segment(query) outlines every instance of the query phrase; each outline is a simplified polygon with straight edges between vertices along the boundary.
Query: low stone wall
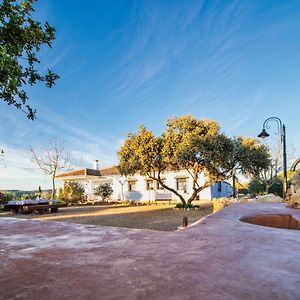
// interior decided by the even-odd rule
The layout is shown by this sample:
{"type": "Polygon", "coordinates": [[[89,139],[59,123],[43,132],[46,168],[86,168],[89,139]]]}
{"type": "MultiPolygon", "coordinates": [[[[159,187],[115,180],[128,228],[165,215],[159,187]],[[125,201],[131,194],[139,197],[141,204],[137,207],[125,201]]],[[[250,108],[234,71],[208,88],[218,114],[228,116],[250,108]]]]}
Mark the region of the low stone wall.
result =
{"type": "Polygon", "coordinates": [[[212,204],[213,202],[213,213],[217,212],[221,210],[225,207],[230,205],[231,203],[230,204],[230,199],[228,198],[216,198],[218,199],[213,199],[212,204]]]}
{"type": "Polygon", "coordinates": [[[291,178],[290,183],[291,183],[287,193],[286,201],[286,205],[289,207],[296,208],[300,208],[300,174],[296,174],[291,178]]]}
{"type": "Polygon", "coordinates": [[[268,194],[266,195],[259,195],[253,198],[245,196],[241,196],[238,198],[221,198],[213,199],[213,212],[215,212],[219,211],[225,207],[235,203],[282,203],[283,199],[280,197],[273,194],[268,194]]]}

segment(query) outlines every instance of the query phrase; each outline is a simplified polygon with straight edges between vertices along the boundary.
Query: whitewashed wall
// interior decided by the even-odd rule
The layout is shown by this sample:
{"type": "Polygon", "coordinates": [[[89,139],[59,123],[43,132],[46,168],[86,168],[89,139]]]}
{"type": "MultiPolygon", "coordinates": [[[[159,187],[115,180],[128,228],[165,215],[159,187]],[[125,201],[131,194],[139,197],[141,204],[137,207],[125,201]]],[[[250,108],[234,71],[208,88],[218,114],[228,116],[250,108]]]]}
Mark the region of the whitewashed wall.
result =
{"type": "MultiPolygon", "coordinates": [[[[107,183],[111,184],[113,190],[113,194],[110,198],[112,200],[127,201],[125,200],[134,201],[153,202],[153,201],[165,199],[165,200],[180,201],[180,200],[175,194],[170,192],[167,190],[156,189],[156,183],[154,180],[154,190],[147,190],[146,181],[146,177],[138,175],[125,178],[125,177],[118,175],[113,175],[102,178],[96,177],[83,180],[77,180],[83,183],[87,196],[89,200],[100,200],[101,198],[93,194],[95,188],[100,184],[107,183]],[[128,180],[136,180],[135,191],[128,191],[128,180]]],[[[165,172],[162,176],[165,180],[166,185],[176,190],[176,179],[186,177],[187,179],[187,186],[186,193],[184,196],[184,191],[177,191],[181,193],[186,200],[190,197],[193,191],[192,186],[192,179],[190,175],[187,171],[179,171],[175,172],[165,172]]],[[[214,189],[209,187],[199,193],[199,200],[212,200],[212,190],[214,189]]],[[[198,181],[200,187],[204,182],[204,176],[202,173],[198,181]]]]}
{"type": "MultiPolygon", "coordinates": [[[[154,182],[154,190],[147,190],[146,177],[137,175],[126,178],[119,176],[113,176],[113,188],[114,192],[112,198],[118,200],[143,201],[147,202],[152,201],[166,199],[164,200],[180,201],[178,197],[173,193],[169,192],[168,190],[156,189],[156,182],[154,182]],[[135,187],[135,191],[128,191],[128,181],[135,180],[136,184],[135,187]],[[122,184],[123,182],[123,194],[122,191],[122,184]]],[[[170,187],[174,188],[176,191],[176,179],[182,177],[187,177],[187,193],[184,195],[184,191],[177,191],[180,193],[187,199],[192,193],[192,179],[189,173],[185,171],[180,171],[178,172],[165,172],[162,177],[165,178],[165,184],[170,187]]],[[[211,189],[207,188],[200,193],[200,200],[207,200],[211,199],[211,189]]],[[[204,183],[204,176],[200,176],[198,181],[200,185],[204,183]]]]}

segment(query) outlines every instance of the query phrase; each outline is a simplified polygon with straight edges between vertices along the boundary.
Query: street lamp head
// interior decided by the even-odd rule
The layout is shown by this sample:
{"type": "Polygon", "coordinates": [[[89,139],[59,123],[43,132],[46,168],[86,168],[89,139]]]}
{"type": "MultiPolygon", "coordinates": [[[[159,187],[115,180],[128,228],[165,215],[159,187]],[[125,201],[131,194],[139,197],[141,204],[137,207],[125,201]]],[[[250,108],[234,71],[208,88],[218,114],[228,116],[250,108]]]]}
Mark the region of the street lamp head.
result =
{"type": "Polygon", "coordinates": [[[260,138],[266,138],[270,136],[266,131],[265,129],[262,129],[262,132],[257,136],[260,138]]]}

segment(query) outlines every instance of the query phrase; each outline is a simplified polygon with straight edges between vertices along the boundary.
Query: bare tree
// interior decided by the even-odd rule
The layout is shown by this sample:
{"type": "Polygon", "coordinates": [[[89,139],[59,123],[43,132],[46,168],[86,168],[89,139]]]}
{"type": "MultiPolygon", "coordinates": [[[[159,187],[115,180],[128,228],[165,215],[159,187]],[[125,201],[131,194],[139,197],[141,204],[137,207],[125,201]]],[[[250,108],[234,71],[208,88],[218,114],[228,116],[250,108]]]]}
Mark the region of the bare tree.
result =
{"type": "Polygon", "coordinates": [[[265,191],[268,195],[269,191],[270,187],[271,188],[278,178],[279,174],[282,170],[282,159],[281,144],[279,139],[272,148],[270,146],[272,155],[269,168],[267,169],[262,170],[259,174],[257,178],[264,186],[265,187],[265,191]]]}
{"type": "Polygon", "coordinates": [[[270,168],[261,172],[260,173],[257,179],[263,184],[265,188],[265,192],[268,194],[269,193],[269,189],[271,188],[278,178],[279,174],[281,170],[282,169],[278,163],[278,161],[276,158],[272,158],[270,168]]]}
{"type": "Polygon", "coordinates": [[[51,140],[48,147],[39,152],[35,151],[31,145],[30,150],[32,154],[32,159],[35,165],[47,175],[51,176],[52,184],[52,190],[51,199],[53,199],[55,194],[55,178],[58,171],[65,170],[70,170],[71,168],[70,164],[72,163],[72,159],[69,153],[65,151],[64,140],[59,141],[55,140],[51,140]]]}
{"type": "MultiPolygon", "coordinates": [[[[267,169],[260,172],[258,177],[256,178],[260,183],[264,185],[265,189],[265,192],[268,193],[270,188],[274,185],[280,176],[280,174],[283,170],[282,165],[283,165],[282,160],[283,162],[282,153],[282,146],[280,138],[275,138],[269,145],[270,150],[272,155],[271,160],[270,167],[267,169]]],[[[292,163],[295,159],[299,157],[299,153],[297,153],[297,150],[291,143],[288,148],[287,156],[288,164],[292,164],[292,163]]]]}

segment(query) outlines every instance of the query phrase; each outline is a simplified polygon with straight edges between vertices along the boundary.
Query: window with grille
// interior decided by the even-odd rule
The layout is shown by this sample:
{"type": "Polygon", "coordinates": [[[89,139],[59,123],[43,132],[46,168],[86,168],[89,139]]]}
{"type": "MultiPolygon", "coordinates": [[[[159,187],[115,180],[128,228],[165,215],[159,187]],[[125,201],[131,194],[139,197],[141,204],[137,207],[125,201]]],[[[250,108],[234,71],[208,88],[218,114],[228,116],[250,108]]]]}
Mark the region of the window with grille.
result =
{"type": "Polygon", "coordinates": [[[176,188],[177,190],[181,190],[186,191],[187,187],[187,179],[185,178],[177,178],[176,181],[176,188]]]}
{"type": "Polygon", "coordinates": [[[136,189],[136,181],[128,181],[128,191],[135,191],[136,189]]]}
{"type": "Polygon", "coordinates": [[[154,188],[154,184],[153,180],[146,180],[146,190],[153,190],[154,188]]]}

